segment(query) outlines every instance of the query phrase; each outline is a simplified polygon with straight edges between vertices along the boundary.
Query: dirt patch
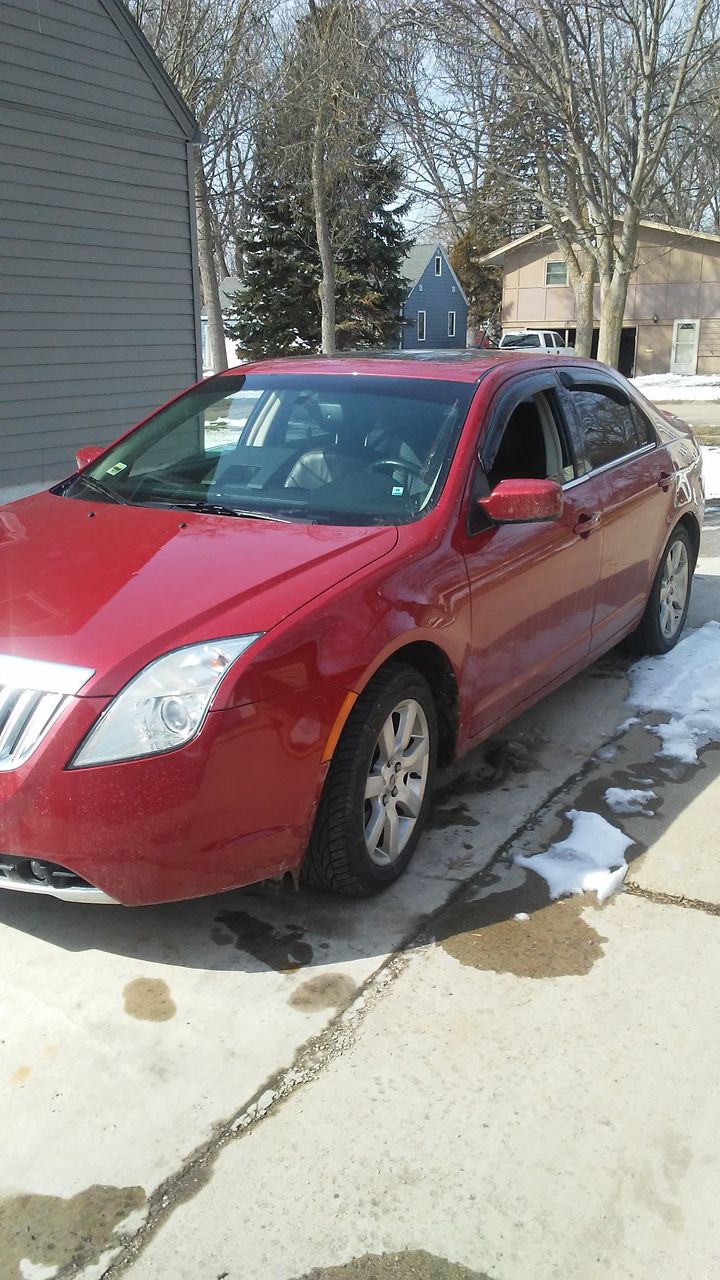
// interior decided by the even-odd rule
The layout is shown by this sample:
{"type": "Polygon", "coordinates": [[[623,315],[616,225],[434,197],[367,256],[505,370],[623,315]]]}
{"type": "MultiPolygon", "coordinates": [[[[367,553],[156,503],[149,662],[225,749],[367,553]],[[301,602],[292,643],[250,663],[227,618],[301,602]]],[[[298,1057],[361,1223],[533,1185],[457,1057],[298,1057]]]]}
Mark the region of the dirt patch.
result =
{"type": "Polygon", "coordinates": [[[219,945],[227,945],[235,939],[235,949],[245,952],[262,963],[279,972],[286,972],[301,968],[311,963],[313,958],[313,949],[309,943],[302,941],[305,931],[301,926],[288,925],[280,929],[243,911],[222,910],[214,919],[222,928],[213,928],[211,938],[219,945]]]}
{"type": "Polygon", "coordinates": [[[608,941],[583,919],[582,913],[593,908],[586,896],[550,902],[545,885],[534,876],[518,889],[493,894],[476,901],[460,899],[443,913],[436,938],[438,945],[462,964],[483,970],[535,979],[543,979],[586,975],[604,953],[603,944],[608,941]],[[529,919],[514,919],[516,914],[528,915],[529,919]]]}
{"type": "Polygon", "coordinates": [[[16,1280],[21,1274],[21,1264],[24,1259],[36,1266],[64,1268],[71,1264],[86,1265],[97,1260],[109,1244],[112,1232],[130,1213],[143,1207],[146,1202],[145,1190],[140,1186],[123,1188],[95,1185],[69,1199],[52,1196],[17,1194],[0,1200],[0,1275],[8,1280],[16,1280]]]}
{"type": "Polygon", "coordinates": [[[376,1255],[365,1255],[340,1266],[314,1269],[298,1280],[491,1280],[486,1274],[472,1271],[461,1265],[432,1255],[423,1250],[416,1250],[376,1255]]]}
{"type": "Polygon", "coordinates": [[[350,977],[342,974],[318,975],[303,982],[293,993],[288,1002],[291,1007],[308,1012],[344,1005],[352,996],[357,986],[350,977]]]}
{"type": "Polygon", "coordinates": [[[139,978],[127,984],[123,990],[124,1006],[125,1012],[135,1019],[153,1021],[165,1021],[173,1018],[177,1010],[167,983],[162,979],[139,978]]]}
{"type": "Polygon", "coordinates": [[[32,1072],[32,1068],[28,1065],[22,1065],[12,1072],[10,1078],[10,1082],[14,1084],[22,1084],[29,1078],[32,1072]]]}

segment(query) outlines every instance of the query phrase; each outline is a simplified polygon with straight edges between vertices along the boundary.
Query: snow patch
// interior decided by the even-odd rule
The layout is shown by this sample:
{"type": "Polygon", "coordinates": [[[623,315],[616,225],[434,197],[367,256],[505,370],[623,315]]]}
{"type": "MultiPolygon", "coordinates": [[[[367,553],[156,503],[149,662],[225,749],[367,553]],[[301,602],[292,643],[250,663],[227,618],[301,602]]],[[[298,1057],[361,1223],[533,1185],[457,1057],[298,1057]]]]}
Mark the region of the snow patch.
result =
{"type": "Polygon", "coordinates": [[[648,816],[653,816],[653,810],[647,807],[651,801],[657,798],[656,794],[653,790],[627,789],[616,787],[610,787],[605,792],[604,799],[613,812],[619,814],[642,814],[648,816]]]}
{"type": "Polygon", "coordinates": [[[663,744],[659,755],[690,763],[696,763],[698,750],[712,742],[720,741],[720,622],[710,621],[681,641],[670,653],[661,657],[643,659],[630,668],[630,703],[646,712],[667,712],[671,717],[668,722],[651,728],[663,744]]]}
{"type": "Polygon", "coordinates": [[[595,891],[599,902],[603,902],[621,886],[628,869],[624,853],[635,842],[596,812],[571,810],[566,815],[572,823],[572,832],[565,840],[555,843],[544,853],[529,856],[515,855],[514,862],[541,875],[546,881],[551,899],[595,891]]]}
{"type": "Polygon", "coordinates": [[[662,404],[674,402],[705,401],[720,401],[720,375],[685,375],[666,373],[668,374],[643,375],[633,379],[634,385],[652,402],[662,404]]]}

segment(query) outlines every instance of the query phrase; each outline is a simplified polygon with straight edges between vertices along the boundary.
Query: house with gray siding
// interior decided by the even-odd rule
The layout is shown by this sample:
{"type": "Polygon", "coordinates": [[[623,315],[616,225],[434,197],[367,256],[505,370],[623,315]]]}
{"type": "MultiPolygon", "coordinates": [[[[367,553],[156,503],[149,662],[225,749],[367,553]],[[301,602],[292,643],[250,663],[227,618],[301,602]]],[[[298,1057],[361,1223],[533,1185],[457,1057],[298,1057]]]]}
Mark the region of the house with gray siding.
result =
{"type": "Polygon", "coordinates": [[[450,262],[446,249],[440,244],[423,244],[414,246],[401,266],[401,274],[408,283],[408,292],[402,313],[403,322],[400,334],[400,349],[409,350],[465,348],[469,304],[450,262]]]}
{"type": "Polygon", "coordinates": [[[54,481],[71,472],[76,447],[109,441],[202,374],[193,181],[193,144],[198,138],[196,122],[120,0],[0,0],[0,496],[7,498],[54,481]]]}

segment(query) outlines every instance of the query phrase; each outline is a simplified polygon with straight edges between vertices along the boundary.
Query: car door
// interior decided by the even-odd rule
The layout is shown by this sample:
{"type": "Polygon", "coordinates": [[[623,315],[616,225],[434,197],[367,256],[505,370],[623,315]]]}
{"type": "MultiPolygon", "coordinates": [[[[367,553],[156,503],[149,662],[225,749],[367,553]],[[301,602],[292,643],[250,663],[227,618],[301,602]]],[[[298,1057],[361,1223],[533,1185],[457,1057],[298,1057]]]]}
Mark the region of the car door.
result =
{"type": "Polygon", "coordinates": [[[479,456],[462,522],[461,543],[470,582],[472,618],[471,652],[467,672],[472,710],[471,734],[478,736],[585,659],[590,647],[591,629],[601,562],[602,527],[598,517],[598,485],[591,476],[580,481],[571,438],[557,399],[558,384],[554,373],[521,376],[495,401],[480,439],[479,456]],[[521,477],[552,478],[563,486],[564,502],[562,517],[550,523],[491,526],[476,503],[502,480],[521,477]]]}
{"type": "Polygon", "coordinates": [[[606,648],[642,615],[659,556],[666,539],[674,503],[674,471],[667,448],[659,441],[653,424],[621,384],[609,375],[582,372],[561,374],[568,411],[574,416],[578,432],[578,449],[584,474],[595,478],[602,488],[600,501],[603,530],[603,558],[593,625],[592,650],[606,648]]]}

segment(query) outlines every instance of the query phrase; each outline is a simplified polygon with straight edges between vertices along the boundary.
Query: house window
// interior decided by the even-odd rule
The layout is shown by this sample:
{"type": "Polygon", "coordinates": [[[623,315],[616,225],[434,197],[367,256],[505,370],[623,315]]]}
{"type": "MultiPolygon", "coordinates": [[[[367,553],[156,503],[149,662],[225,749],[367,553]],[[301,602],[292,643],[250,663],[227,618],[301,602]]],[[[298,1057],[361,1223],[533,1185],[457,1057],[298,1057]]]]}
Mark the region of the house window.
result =
{"type": "Polygon", "coordinates": [[[440,254],[436,254],[434,262],[435,262],[435,275],[439,277],[442,273],[442,257],[440,254]]]}
{"type": "Polygon", "coordinates": [[[419,310],[417,317],[417,339],[420,343],[426,340],[426,310],[419,310]]]}
{"type": "Polygon", "coordinates": [[[448,311],[448,325],[447,329],[448,337],[454,338],[456,334],[456,311],[448,311]]]}
{"type": "Polygon", "coordinates": [[[561,261],[547,261],[545,264],[545,283],[546,287],[559,286],[567,286],[567,267],[565,263],[561,261]]]}

